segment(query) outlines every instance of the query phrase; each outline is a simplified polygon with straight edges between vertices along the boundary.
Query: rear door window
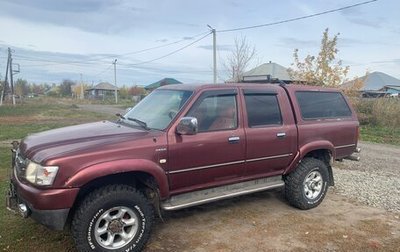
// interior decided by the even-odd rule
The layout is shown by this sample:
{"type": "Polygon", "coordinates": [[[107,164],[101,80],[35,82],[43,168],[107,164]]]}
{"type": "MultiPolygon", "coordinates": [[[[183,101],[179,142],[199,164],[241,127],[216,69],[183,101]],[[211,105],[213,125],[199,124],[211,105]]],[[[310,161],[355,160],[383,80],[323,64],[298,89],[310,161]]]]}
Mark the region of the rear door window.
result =
{"type": "Polygon", "coordinates": [[[351,117],[352,113],[342,94],[339,92],[330,92],[308,91],[297,91],[296,96],[298,103],[300,107],[301,113],[303,119],[321,119],[332,118],[351,117]]]}
{"type": "Polygon", "coordinates": [[[271,125],[282,125],[282,119],[280,110],[276,94],[272,94],[256,92],[245,91],[245,98],[248,120],[249,127],[261,127],[271,125]]]}

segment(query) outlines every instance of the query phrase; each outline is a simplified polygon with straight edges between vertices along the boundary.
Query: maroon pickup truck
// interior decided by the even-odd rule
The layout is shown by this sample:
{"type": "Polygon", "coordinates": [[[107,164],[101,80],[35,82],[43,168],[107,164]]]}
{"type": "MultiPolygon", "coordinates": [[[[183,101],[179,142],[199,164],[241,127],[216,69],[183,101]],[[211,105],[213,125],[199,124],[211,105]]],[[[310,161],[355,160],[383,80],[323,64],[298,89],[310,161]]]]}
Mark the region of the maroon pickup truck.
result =
{"type": "Polygon", "coordinates": [[[62,128],[31,135],[20,143],[14,142],[12,175],[7,200],[8,209],[20,212],[25,218],[29,216],[49,228],[60,230],[70,226],[78,251],[141,251],[149,237],[155,215],[161,216],[163,211],[175,210],[245,194],[281,187],[283,187],[289,204],[301,209],[310,209],[320,204],[325,196],[328,187],[334,183],[331,165],[333,160],[346,158],[358,150],[357,145],[359,124],[355,113],[342,93],[338,90],[304,86],[267,84],[191,85],[182,84],[161,87],[153,92],[115,122],[105,121],[62,128]]]}

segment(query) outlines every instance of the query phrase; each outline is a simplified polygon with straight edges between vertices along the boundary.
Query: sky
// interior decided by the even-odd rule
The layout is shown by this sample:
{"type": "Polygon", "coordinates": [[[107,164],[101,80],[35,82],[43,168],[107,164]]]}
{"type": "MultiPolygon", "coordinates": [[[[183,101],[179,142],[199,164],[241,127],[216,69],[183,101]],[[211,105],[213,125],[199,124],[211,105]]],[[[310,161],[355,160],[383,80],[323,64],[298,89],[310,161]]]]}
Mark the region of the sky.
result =
{"type": "Polygon", "coordinates": [[[367,0],[284,0],[280,1],[264,0],[218,0],[204,0],[200,1],[178,0],[68,0],[61,1],[47,0],[0,0],[0,78],[5,79],[8,46],[12,49],[14,68],[19,64],[19,72],[13,78],[22,78],[34,83],[60,83],[64,78],[94,84],[104,81],[114,84],[114,66],[112,62],[117,58],[116,69],[117,86],[147,85],[166,77],[174,78],[186,83],[211,83],[213,79],[213,39],[209,32],[208,24],[216,29],[218,82],[222,82],[228,78],[224,63],[232,52],[235,38],[245,38],[257,51],[255,59],[251,62],[249,69],[263,63],[271,61],[289,68],[293,62],[293,50],[298,48],[300,57],[318,54],[323,31],[328,27],[330,36],[338,34],[338,58],[342,60],[343,65],[351,67],[347,78],[363,75],[367,72],[379,71],[400,78],[400,1],[394,0],[380,0],[353,8],[310,18],[276,25],[230,32],[222,32],[223,30],[264,24],[318,13],[366,1],[367,0]]]}

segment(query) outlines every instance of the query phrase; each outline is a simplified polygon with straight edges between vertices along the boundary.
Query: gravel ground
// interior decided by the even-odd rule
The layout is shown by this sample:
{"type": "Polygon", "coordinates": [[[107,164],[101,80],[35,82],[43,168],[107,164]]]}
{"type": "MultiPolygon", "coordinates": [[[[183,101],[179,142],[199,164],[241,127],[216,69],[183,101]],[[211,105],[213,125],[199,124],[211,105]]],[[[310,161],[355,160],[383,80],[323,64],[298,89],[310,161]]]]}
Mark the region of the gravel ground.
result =
{"type": "Polygon", "coordinates": [[[362,160],[358,162],[347,160],[343,162],[336,162],[334,165],[335,186],[334,191],[339,194],[372,206],[388,210],[394,212],[400,212],[400,148],[395,146],[361,142],[359,145],[362,150],[359,155],[362,160]]]}

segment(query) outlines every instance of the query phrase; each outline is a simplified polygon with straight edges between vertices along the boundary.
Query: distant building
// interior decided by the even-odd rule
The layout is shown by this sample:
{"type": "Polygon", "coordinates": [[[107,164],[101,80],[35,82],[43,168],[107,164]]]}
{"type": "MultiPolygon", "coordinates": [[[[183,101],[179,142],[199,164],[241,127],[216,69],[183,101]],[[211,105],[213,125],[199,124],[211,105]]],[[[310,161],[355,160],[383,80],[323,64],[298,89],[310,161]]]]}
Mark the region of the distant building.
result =
{"type": "Polygon", "coordinates": [[[342,86],[345,87],[351,87],[355,81],[364,81],[364,86],[360,89],[361,97],[384,97],[393,94],[398,94],[400,91],[400,80],[394,77],[384,73],[380,72],[373,72],[365,76],[359,78],[354,81],[345,82],[342,86]]]}
{"type": "MultiPolygon", "coordinates": [[[[274,63],[270,61],[269,63],[265,63],[254,68],[244,73],[242,78],[239,82],[280,82],[291,83],[297,81],[290,77],[289,72],[288,74],[288,69],[283,66],[276,63],[274,63]]],[[[229,83],[232,82],[236,82],[233,80],[232,80],[225,81],[229,83]]]]}
{"type": "Polygon", "coordinates": [[[398,95],[400,92],[400,85],[398,86],[391,85],[388,85],[384,86],[384,87],[380,89],[380,91],[384,91],[387,94],[394,95],[398,96],[398,95]]]}
{"type": "Polygon", "coordinates": [[[145,90],[150,91],[151,91],[161,86],[169,85],[174,84],[181,84],[183,83],[173,78],[165,78],[163,79],[148,85],[144,87],[145,90]]]}
{"type": "Polygon", "coordinates": [[[108,97],[112,97],[115,95],[115,91],[117,88],[117,92],[120,90],[113,85],[107,82],[101,82],[93,87],[85,90],[86,94],[87,95],[89,99],[105,99],[108,97]]]}

